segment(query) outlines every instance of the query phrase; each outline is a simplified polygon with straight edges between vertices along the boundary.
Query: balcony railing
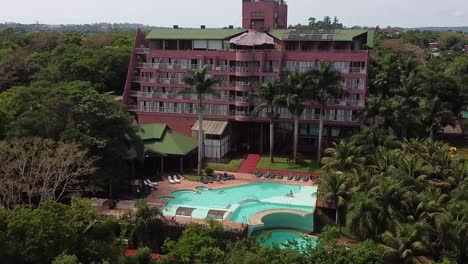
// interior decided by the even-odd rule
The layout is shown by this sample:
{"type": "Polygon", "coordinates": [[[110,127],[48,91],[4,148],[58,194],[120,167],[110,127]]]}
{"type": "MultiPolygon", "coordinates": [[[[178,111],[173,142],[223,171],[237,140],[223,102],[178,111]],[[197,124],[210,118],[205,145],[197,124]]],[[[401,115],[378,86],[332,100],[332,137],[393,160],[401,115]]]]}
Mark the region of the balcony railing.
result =
{"type": "Polygon", "coordinates": [[[235,81],[231,81],[230,84],[233,87],[253,87],[251,88],[258,86],[258,82],[247,82],[235,81]]]}
{"type": "Polygon", "coordinates": [[[167,84],[184,84],[183,78],[159,78],[158,81],[158,83],[167,84]]]}
{"type": "Polygon", "coordinates": [[[149,48],[135,48],[135,54],[149,54],[149,48]]]}
{"type": "Polygon", "coordinates": [[[231,72],[247,72],[252,73],[259,72],[259,69],[254,67],[237,66],[231,66],[230,69],[231,72]]]}
{"type": "Polygon", "coordinates": [[[364,101],[362,100],[357,100],[339,99],[330,99],[328,102],[329,105],[334,105],[351,106],[364,106],[364,101]]]}
{"type": "Polygon", "coordinates": [[[350,73],[357,73],[366,74],[367,72],[366,68],[356,67],[350,67],[349,70],[350,73]]]}
{"type": "Polygon", "coordinates": [[[279,68],[276,66],[267,66],[266,68],[265,66],[264,72],[270,73],[279,72],[279,68]]]}

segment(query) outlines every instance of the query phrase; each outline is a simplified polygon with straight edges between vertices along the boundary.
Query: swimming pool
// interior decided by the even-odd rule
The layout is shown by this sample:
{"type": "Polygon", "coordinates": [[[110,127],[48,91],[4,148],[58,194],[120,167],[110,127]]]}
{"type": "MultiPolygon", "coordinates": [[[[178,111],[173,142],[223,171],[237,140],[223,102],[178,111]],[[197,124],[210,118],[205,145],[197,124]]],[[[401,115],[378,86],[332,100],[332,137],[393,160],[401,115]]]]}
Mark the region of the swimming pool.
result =
{"type": "Polygon", "coordinates": [[[289,209],[301,211],[312,214],[315,206],[317,195],[317,187],[313,186],[306,186],[265,182],[256,183],[212,190],[203,187],[197,188],[197,191],[182,190],[174,192],[172,198],[161,198],[167,201],[166,205],[163,209],[163,214],[167,216],[176,216],[178,208],[192,208],[191,218],[206,219],[210,210],[216,210],[225,212],[221,219],[242,223],[250,223],[251,216],[262,211],[273,209],[289,209]],[[291,191],[295,197],[286,197],[291,191]],[[233,214],[228,220],[227,217],[231,213],[233,214]]]}
{"type": "Polygon", "coordinates": [[[310,237],[299,231],[287,229],[273,229],[271,230],[262,230],[254,233],[253,235],[258,242],[259,242],[261,246],[268,246],[266,247],[272,246],[275,244],[281,248],[285,248],[287,243],[292,242],[296,244],[293,246],[301,250],[305,249],[307,247],[315,247],[317,244],[317,239],[310,237]]]}

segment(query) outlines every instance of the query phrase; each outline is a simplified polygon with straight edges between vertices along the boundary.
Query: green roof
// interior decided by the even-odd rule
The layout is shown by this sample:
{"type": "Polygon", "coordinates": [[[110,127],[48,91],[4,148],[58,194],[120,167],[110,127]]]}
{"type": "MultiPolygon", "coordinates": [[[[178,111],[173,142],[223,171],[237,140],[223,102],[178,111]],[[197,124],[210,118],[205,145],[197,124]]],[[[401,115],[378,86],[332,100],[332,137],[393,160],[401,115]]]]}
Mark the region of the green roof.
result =
{"type": "Polygon", "coordinates": [[[166,129],[166,124],[143,124],[145,125],[140,125],[140,129],[141,131],[139,133],[140,137],[144,140],[155,139],[160,139],[166,129]]]}
{"type": "Polygon", "coordinates": [[[150,124],[146,125],[141,125],[142,131],[140,135],[144,141],[145,151],[166,155],[175,155],[184,156],[188,154],[198,147],[198,143],[194,138],[175,132],[168,128],[166,124],[150,124]]]}
{"type": "Polygon", "coordinates": [[[228,38],[239,34],[248,31],[244,29],[180,29],[162,28],[158,28],[153,30],[145,37],[148,39],[181,39],[216,40],[220,40],[228,38]]]}
{"type": "Polygon", "coordinates": [[[468,119],[468,111],[462,111],[462,116],[464,119],[468,119]]]}
{"type": "Polygon", "coordinates": [[[269,32],[270,35],[278,39],[282,40],[284,35],[286,31],[285,29],[274,29],[269,32]]]}
{"type": "Polygon", "coordinates": [[[371,48],[373,48],[375,43],[375,31],[373,30],[369,30],[367,36],[367,46],[371,48]]]}

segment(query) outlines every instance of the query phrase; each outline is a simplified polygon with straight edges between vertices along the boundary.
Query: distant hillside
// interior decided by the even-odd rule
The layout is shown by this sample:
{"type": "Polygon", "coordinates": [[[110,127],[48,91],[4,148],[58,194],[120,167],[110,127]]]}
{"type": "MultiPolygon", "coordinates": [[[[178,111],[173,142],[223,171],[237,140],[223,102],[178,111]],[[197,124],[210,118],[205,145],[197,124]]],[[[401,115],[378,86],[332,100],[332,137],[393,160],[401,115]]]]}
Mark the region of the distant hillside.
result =
{"type": "Polygon", "coordinates": [[[463,26],[465,27],[428,27],[410,28],[406,28],[406,30],[415,30],[426,31],[443,32],[450,31],[459,32],[463,32],[468,33],[468,26],[463,26]]]}
{"type": "Polygon", "coordinates": [[[124,23],[114,24],[108,23],[86,24],[82,24],[76,25],[72,24],[64,25],[58,25],[36,24],[29,24],[11,23],[0,23],[0,30],[10,28],[18,30],[31,31],[75,31],[87,34],[112,30],[121,31],[132,31],[136,29],[136,28],[140,28],[145,31],[149,30],[154,27],[146,25],[131,23],[124,23]]]}

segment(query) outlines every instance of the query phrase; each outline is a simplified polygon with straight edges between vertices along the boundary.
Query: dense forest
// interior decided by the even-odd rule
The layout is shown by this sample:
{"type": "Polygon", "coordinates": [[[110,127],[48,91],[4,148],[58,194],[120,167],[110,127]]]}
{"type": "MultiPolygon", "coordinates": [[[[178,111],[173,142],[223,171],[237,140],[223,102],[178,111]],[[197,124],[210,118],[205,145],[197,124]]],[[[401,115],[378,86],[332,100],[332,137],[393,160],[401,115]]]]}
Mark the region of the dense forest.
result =
{"type": "MultiPolygon", "coordinates": [[[[371,94],[362,113],[366,126],[350,138],[341,140],[326,151],[322,163],[326,172],[319,184],[324,198],[337,205],[335,220],[319,212],[319,222],[327,226],[320,231],[318,247],[298,250],[291,245],[285,249],[260,247],[255,241],[227,239],[223,229],[216,222],[208,221],[208,227],[190,226],[175,240],[159,212],[142,203],[135,214],[120,220],[99,216],[86,200],[70,200],[69,194],[77,190],[90,194],[101,192],[113,198],[128,179],[131,161],[142,160],[143,149],[131,116],[124,111],[115,97],[121,94],[124,86],[134,33],[119,31],[91,33],[52,31],[35,32],[11,29],[0,30],[0,202],[4,205],[0,209],[0,259],[10,263],[151,263],[149,252],[160,252],[169,257],[159,262],[195,263],[466,263],[468,256],[468,166],[464,158],[454,154],[448,143],[437,141],[444,126],[455,125],[461,109],[466,106],[468,93],[468,54],[461,49],[468,41],[462,33],[381,30],[377,32],[376,47],[372,50],[369,81],[371,94]],[[142,248],[136,257],[120,257],[123,239],[128,239],[133,246],[142,248]],[[366,241],[350,248],[335,241],[340,235],[366,241]],[[440,51],[429,50],[429,42],[441,41],[440,51]]],[[[338,20],[327,19],[323,21],[310,20],[310,27],[342,28],[338,20]]]]}

